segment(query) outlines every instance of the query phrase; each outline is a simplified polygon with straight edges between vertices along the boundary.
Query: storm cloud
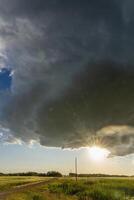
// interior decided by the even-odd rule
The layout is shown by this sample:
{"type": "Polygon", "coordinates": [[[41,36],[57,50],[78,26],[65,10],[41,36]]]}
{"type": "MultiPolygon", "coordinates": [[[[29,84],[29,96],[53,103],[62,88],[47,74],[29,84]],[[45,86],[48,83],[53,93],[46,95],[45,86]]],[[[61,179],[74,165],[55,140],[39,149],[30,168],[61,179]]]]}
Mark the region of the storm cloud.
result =
{"type": "Polygon", "coordinates": [[[94,143],[98,143],[110,149],[112,155],[118,155],[123,156],[134,152],[134,58],[133,54],[134,50],[134,4],[132,0],[112,0],[108,1],[104,0],[86,0],[83,2],[80,0],[75,1],[55,0],[48,1],[40,0],[11,0],[0,0],[0,68],[9,70],[11,82],[10,88],[6,89],[0,86],[0,121],[2,134],[0,139],[10,142],[23,141],[28,143],[33,140],[38,141],[41,145],[66,148],[76,148],[88,146],[94,143]]]}

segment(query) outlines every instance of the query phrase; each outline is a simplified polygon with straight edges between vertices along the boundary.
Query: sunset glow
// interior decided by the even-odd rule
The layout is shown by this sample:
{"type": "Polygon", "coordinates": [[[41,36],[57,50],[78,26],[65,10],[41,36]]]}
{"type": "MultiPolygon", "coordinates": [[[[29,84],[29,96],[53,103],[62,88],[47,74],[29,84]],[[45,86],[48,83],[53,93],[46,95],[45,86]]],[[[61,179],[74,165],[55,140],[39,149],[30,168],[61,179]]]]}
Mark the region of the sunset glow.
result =
{"type": "Polygon", "coordinates": [[[92,160],[97,161],[101,161],[107,158],[110,153],[107,149],[96,146],[93,146],[89,148],[89,155],[92,160]]]}

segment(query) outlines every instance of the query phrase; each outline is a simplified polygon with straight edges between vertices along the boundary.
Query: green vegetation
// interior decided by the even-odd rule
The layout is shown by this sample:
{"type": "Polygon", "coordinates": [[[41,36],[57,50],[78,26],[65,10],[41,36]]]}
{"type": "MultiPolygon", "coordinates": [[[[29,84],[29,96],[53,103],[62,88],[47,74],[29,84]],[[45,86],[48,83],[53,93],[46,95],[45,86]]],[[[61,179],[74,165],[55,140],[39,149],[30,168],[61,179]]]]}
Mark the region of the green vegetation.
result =
{"type": "Polygon", "coordinates": [[[10,195],[8,195],[10,196],[5,199],[7,200],[46,200],[44,196],[43,198],[43,196],[38,194],[39,193],[35,194],[37,193],[28,192],[26,193],[19,193],[18,195],[18,193],[10,195]]]}
{"type": "Polygon", "coordinates": [[[26,176],[22,177],[14,176],[9,177],[11,176],[1,176],[0,179],[0,192],[5,191],[6,191],[15,187],[18,186],[31,183],[41,181],[45,179],[47,179],[42,177],[37,177],[29,176],[31,177],[26,176]]]}
{"type": "Polygon", "coordinates": [[[80,180],[77,182],[70,180],[64,181],[60,183],[54,183],[49,185],[49,188],[50,192],[57,193],[63,193],[67,195],[74,196],[78,196],[76,197],[80,200],[121,200],[132,199],[130,198],[134,197],[134,180],[132,179],[123,179],[113,178],[109,179],[105,178],[91,178],[88,180],[80,180]]]}
{"type": "Polygon", "coordinates": [[[51,177],[62,177],[62,174],[60,172],[54,171],[49,171],[46,173],[42,173],[32,172],[28,172],[14,173],[9,173],[3,174],[5,173],[0,173],[0,176],[36,176],[51,177]]]}
{"type": "Polygon", "coordinates": [[[51,171],[47,172],[46,176],[49,177],[62,177],[62,174],[58,172],[54,171],[51,171]]]}
{"type": "Polygon", "coordinates": [[[21,177],[6,176],[8,177],[0,177],[0,190],[8,191],[10,189],[14,188],[19,185],[36,182],[44,181],[43,183],[35,186],[31,185],[30,187],[26,187],[22,189],[17,191],[17,190],[12,192],[6,196],[5,200],[130,200],[134,199],[134,179],[132,178],[101,178],[97,177],[79,178],[77,182],[76,182],[74,178],[57,178],[35,177],[25,177],[19,176],[21,177]]]}

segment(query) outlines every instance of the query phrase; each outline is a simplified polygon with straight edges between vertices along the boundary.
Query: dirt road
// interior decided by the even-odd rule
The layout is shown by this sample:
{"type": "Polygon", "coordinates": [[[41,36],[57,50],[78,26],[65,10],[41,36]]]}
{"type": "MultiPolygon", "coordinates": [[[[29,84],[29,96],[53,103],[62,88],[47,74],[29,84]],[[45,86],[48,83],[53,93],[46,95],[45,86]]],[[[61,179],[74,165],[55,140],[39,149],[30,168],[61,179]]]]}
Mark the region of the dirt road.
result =
{"type": "Polygon", "coordinates": [[[28,189],[30,189],[34,187],[41,186],[47,184],[48,184],[53,181],[57,179],[55,178],[53,178],[47,181],[43,181],[31,183],[23,185],[17,186],[9,190],[4,192],[0,192],[0,200],[4,200],[8,195],[18,192],[22,192],[28,189]]]}

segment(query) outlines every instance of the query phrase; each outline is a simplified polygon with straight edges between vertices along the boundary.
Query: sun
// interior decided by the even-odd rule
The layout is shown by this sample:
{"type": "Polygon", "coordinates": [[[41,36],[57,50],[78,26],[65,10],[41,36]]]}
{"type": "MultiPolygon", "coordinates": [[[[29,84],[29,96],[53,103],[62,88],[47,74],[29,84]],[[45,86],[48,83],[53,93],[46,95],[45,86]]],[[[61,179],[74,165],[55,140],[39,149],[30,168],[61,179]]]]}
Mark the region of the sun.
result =
{"type": "Polygon", "coordinates": [[[92,160],[97,161],[102,161],[107,158],[110,153],[111,152],[107,150],[107,149],[96,146],[91,146],[93,147],[89,147],[89,155],[92,160]]]}

